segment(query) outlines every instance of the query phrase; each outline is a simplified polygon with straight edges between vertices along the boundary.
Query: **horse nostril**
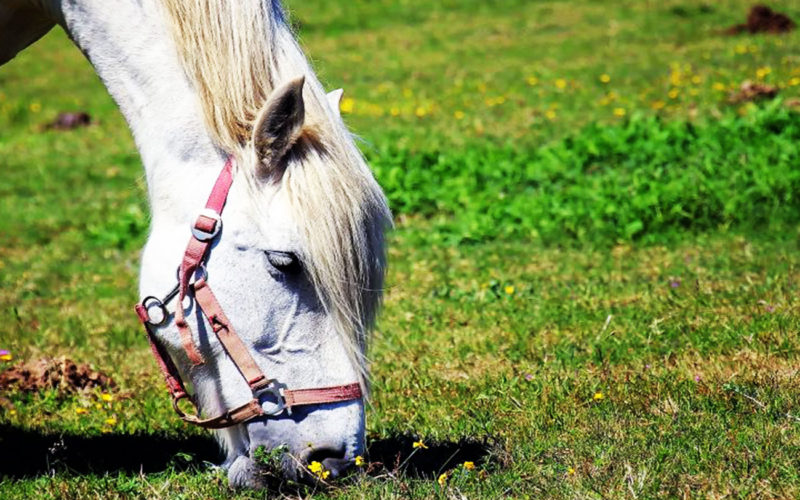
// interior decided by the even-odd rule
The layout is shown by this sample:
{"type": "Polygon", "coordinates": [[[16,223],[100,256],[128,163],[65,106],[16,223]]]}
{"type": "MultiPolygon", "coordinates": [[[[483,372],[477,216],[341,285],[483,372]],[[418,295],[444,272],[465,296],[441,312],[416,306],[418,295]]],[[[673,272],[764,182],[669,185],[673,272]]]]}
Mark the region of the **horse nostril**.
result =
{"type": "Polygon", "coordinates": [[[345,452],[343,448],[338,449],[330,448],[316,448],[311,450],[307,459],[307,463],[310,464],[317,462],[321,464],[324,471],[330,472],[329,478],[336,478],[341,476],[353,465],[354,461],[349,459],[344,458],[345,452]]]}

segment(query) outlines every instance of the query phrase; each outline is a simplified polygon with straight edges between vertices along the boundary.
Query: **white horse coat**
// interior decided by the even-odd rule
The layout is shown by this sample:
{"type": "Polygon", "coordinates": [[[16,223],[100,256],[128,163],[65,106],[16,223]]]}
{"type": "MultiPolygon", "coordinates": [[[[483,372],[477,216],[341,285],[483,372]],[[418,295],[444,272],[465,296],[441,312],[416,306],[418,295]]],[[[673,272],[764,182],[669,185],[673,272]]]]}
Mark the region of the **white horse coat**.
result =
{"type": "MultiPolygon", "coordinates": [[[[59,23],[91,62],[130,125],[144,165],[152,217],[151,232],[142,257],[140,295],[162,294],[175,284],[175,271],[186,245],[189,229],[228,156],[234,155],[238,166],[223,218],[223,230],[208,259],[208,275],[214,291],[263,372],[295,389],[364,381],[364,348],[379,299],[384,269],[383,229],[391,221],[386,202],[338,115],[338,93],[332,106],[293,38],[278,5],[267,0],[206,1],[228,13],[231,26],[211,26],[211,34],[231,32],[231,46],[251,28],[236,24],[238,6],[256,9],[267,23],[265,48],[251,47],[240,63],[227,60],[233,72],[260,57],[267,61],[262,75],[232,75],[230,81],[219,82],[221,92],[254,78],[262,96],[253,96],[251,104],[266,109],[280,84],[299,76],[306,77],[301,100],[288,111],[299,122],[275,133],[286,116],[249,116],[234,124],[211,123],[209,117],[227,105],[206,91],[199,73],[216,63],[212,60],[188,61],[196,47],[181,45],[180,28],[191,31],[201,25],[178,27],[161,0],[4,0],[0,5],[0,65],[59,23]],[[304,271],[297,276],[285,274],[277,256],[294,255],[304,271]],[[235,135],[244,128],[252,136],[235,135]],[[288,147],[275,149],[282,140],[288,147]]],[[[290,453],[283,466],[294,477],[298,465],[317,459],[337,474],[364,450],[364,404],[360,401],[308,408],[273,420],[259,420],[218,432],[232,484],[259,486],[258,469],[251,457],[256,447],[286,445],[290,453]]],[[[236,406],[251,397],[247,385],[192,307],[186,311],[207,364],[191,369],[173,326],[157,332],[186,377],[191,380],[203,411],[212,414],[236,406]]]]}

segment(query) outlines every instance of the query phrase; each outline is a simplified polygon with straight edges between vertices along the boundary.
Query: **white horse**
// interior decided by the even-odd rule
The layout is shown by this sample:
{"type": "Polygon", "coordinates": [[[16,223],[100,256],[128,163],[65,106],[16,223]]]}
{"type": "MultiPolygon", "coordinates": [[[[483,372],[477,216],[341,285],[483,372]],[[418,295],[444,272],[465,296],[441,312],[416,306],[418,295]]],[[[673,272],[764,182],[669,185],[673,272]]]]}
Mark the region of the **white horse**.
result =
{"type": "MultiPolygon", "coordinates": [[[[298,389],[367,384],[364,351],[379,304],[385,267],[384,230],[391,222],[386,200],[338,114],[339,92],[327,96],[294,38],[277,0],[3,0],[0,4],[0,65],[57,25],[62,26],[93,65],[130,125],[144,165],[152,214],[150,234],[142,256],[140,296],[159,295],[173,288],[192,225],[202,208],[223,166],[230,158],[235,168],[220,231],[209,242],[210,248],[185,282],[207,272],[207,281],[244,346],[244,351],[272,383],[266,392],[257,392],[199,311],[189,285],[184,286],[186,329],[176,327],[175,305],[182,301],[172,299],[164,324],[150,327],[156,344],[177,366],[178,375],[192,382],[195,402],[205,416],[230,416],[230,410],[252,402],[275,405],[282,396],[276,388],[298,389]]],[[[259,466],[253,458],[256,448],[286,446],[289,453],[283,462],[284,472],[294,478],[310,461],[318,461],[335,477],[364,451],[365,418],[363,397],[347,397],[338,402],[313,402],[273,416],[259,414],[217,431],[232,486],[260,486],[259,466]]]]}

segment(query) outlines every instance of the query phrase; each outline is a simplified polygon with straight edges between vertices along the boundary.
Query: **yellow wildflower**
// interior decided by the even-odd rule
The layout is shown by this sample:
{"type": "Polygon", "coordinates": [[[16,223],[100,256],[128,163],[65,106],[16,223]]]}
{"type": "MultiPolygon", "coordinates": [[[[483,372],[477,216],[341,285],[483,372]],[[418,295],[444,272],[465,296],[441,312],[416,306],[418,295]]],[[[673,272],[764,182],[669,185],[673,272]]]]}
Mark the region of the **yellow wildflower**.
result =
{"type": "Polygon", "coordinates": [[[11,414],[12,416],[17,414],[17,411],[15,409],[11,409],[9,412],[10,416],[11,414]]]}
{"type": "Polygon", "coordinates": [[[34,113],[38,113],[41,109],[41,104],[37,102],[32,102],[29,107],[30,111],[34,113]]]}
{"type": "Polygon", "coordinates": [[[515,287],[510,285],[506,286],[505,286],[504,290],[506,294],[510,295],[514,294],[515,290],[515,287]]]}
{"type": "Polygon", "coordinates": [[[416,116],[421,118],[425,116],[427,113],[426,109],[424,107],[420,106],[416,108],[415,113],[416,116]]]}
{"type": "Polygon", "coordinates": [[[79,415],[85,414],[88,413],[88,409],[80,407],[75,409],[75,413],[79,415]]]}
{"type": "Polygon", "coordinates": [[[458,120],[459,120],[463,119],[465,115],[463,111],[459,110],[456,110],[454,113],[454,118],[458,120]]]}
{"type": "Polygon", "coordinates": [[[726,89],[726,85],[720,82],[715,82],[712,86],[713,90],[720,91],[725,91],[726,89]]]}
{"type": "Polygon", "coordinates": [[[474,462],[470,461],[466,461],[463,463],[463,467],[467,470],[470,471],[475,469],[475,465],[474,462]]]}
{"type": "Polygon", "coordinates": [[[398,116],[400,113],[400,109],[397,107],[392,107],[391,106],[390,111],[391,116],[398,116]]]}
{"type": "Polygon", "coordinates": [[[567,472],[568,475],[573,475],[575,474],[575,470],[572,466],[568,467],[567,472]]]}
{"type": "Polygon", "coordinates": [[[696,85],[701,83],[702,82],[702,78],[700,76],[696,75],[695,75],[691,78],[691,82],[696,85]]]}
{"type": "Polygon", "coordinates": [[[428,449],[428,446],[421,440],[419,441],[413,442],[412,447],[415,449],[420,448],[424,449],[428,449]]]}
{"type": "Polygon", "coordinates": [[[355,461],[354,462],[357,467],[361,467],[365,465],[365,461],[363,457],[359,455],[355,457],[355,461]]]}
{"type": "Polygon", "coordinates": [[[603,83],[609,83],[611,79],[610,75],[606,74],[602,74],[601,76],[600,74],[599,80],[603,83]]]}
{"type": "Polygon", "coordinates": [[[623,117],[626,115],[626,111],[624,108],[618,107],[613,110],[613,114],[618,117],[623,117]]]}
{"type": "Polygon", "coordinates": [[[112,426],[116,425],[117,421],[115,417],[110,417],[105,420],[105,424],[111,426],[112,426]]]}
{"type": "Polygon", "coordinates": [[[107,393],[103,393],[101,396],[101,399],[105,402],[111,402],[113,401],[113,397],[111,394],[107,393]]]}
{"type": "Polygon", "coordinates": [[[539,81],[537,77],[533,76],[529,76],[526,81],[531,86],[535,86],[538,82],[539,81]]]}
{"type": "Polygon", "coordinates": [[[0,354],[0,360],[5,361],[10,361],[13,359],[13,355],[9,353],[2,353],[4,354],[0,354]]]}
{"type": "Polygon", "coordinates": [[[660,100],[652,101],[651,108],[655,110],[659,110],[665,107],[665,102],[660,100]]]}
{"type": "Polygon", "coordinates": [[[554,110],[550,109],[545,112],[546,119],[553,120],[556,118],[556,113],[554,110]]]}
{"type": "Polygon", "coordinates": [[[671,89],[668,93],[668,97],[671,99],[676,99],[679,95],[679,91],[676,89],[671,89]]]}
{"type": "Polygon", "coordinates": [[[603,400],[605,396],[604,395],[602,392],[596,392],[593,397],[593,398],[595,401],[599,401],[603,400]]]}
{"type": "Polygon", "coordinates": [[[800,85],[800,77],[794,77],[789,80],[789,85],[791,86],[795,86],[800,85]]]}
{"type": "Polygon", "coordinates": [[[564,79],[560,78],[555,80],[555,86],[559,89],[564,89],[567,85],[567,81],[564,79]]]}
{"type": "Polygon", "coordinates": [[[309,471],[313,474],[318,478],[323,480],[328,478],[330,474],[319,461],[312,461],[307,467],[309,471]]]}
{"type": "Polygon", "coordinates": [[[440,486],[444,487],[446,483],[448,478],[448,474],[445,472],[446,473],[442,473],[438,478],[437,481],[440,486]]]}
{"type": "Polygon", "coordinates": [[[761,67],[756,70],[756,75],[758,79],[763,79],[772,72],[770,67],[761,67]]]}
{"type": "Polygon", "coordinates": [[[347,114],[353,112],[355,102],[353,98],[346,97],[341,100],[340,107],[341,112],[347,114]]]}

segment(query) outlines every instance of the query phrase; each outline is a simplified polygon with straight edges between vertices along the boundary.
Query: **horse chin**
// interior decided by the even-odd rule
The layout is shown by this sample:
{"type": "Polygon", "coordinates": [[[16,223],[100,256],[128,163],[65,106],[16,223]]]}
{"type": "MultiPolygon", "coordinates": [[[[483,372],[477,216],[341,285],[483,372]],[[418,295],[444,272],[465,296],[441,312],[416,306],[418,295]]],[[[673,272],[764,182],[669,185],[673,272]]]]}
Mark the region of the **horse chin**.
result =
{"type": "Polygon", "coordinates": [[[261,489],[278,480],[312,483],[318,479],[309,470],[308,465],[318,461],[322,468],[317,474],[323,474],[326,481],[341,477],[352,470],[356,456],[363,454],[364,426],[363,404],[336,404],[307,413],[301,409],[289,417],[275,419],[255,420],[245,424],[249,447],[249,453],[236,458],[228,468],[229,483],[231,487],[261,489]]]}
{"type": "Polygon", "coordinates": [[[262,489],[267,487],[266,478],[262,468],[258,466],[254,460],[247,456],[242,455],[235,459],[228,469],[228,473],[229,485],[234,488],[262,489]]]}

